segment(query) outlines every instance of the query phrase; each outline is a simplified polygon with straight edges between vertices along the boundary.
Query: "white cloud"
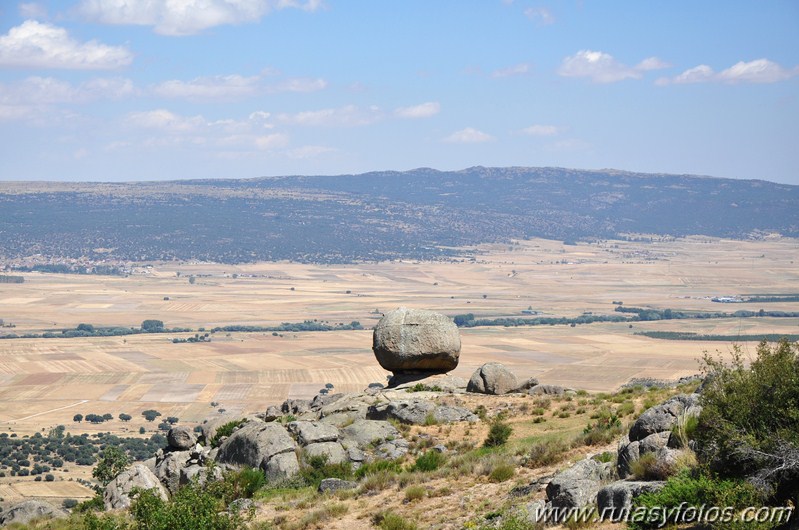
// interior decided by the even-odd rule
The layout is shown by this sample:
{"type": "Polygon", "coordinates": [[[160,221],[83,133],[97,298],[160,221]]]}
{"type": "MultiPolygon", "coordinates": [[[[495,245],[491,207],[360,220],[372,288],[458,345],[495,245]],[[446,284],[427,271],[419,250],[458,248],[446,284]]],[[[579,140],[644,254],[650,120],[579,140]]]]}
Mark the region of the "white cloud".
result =
{"type": "Polygon", "coordinates": [[[256,146],[260,150],[272,150],[284,147],[289,144],[289,138],[287,135],[280,133],[274,133],[268,135],[256,137],[254,141],[256,146]]]}
{"type": "Polygon", "coordinates": [[[707,65],[702,64],[695,67],[691,68],[672,78],[661,78],[656,81],[656,84],[660,85],[664,85],[672,83],[677,84],[687,84],[711,81],[715,78],[715,73],[712,68],[707,65]]]}
{"type": "Polygon", "coordinates": [[[406,107],[402,107],[395,109],[394,113],[397,117],[414,119],[419,118],[425,118],[433,116],[440,112],[440,104],[437,102],[427,102],[418,105],[406,107]]]}
{"type": "Polygon", "coordinates": [[[468,127],[466,128],[455,132],[445,138],[444,141],[448,143],[482,143],[494,140],[493,136],[473,128],[468,127]]]}
{"type": "Polygon", "coordinates": [[[27,20],[18,26],[11,28],[7,34],[0,37],[0,66],[26,68],[52,68],[85,70],[116,69],[130,64],[134,57],[129,50],[123,47],[110,46],[99,43],[94,40],[81,43],[70,37],[65,29],[50,24],[27,20]]]}
{"type": "Polygon", "coordinates": [[[309,126],[341,126],[348,127],[369,125],[379,120],[382,116],[380,109],[373,106],[366,109],[361,109],[353,104],[338,108],[332,108],[315,111],[305,111],[293,114],[281,114],[277,117],[281,122],[294,125],[309,126]]]}
{"type": "Polygon", "coordinates": [[[621,81],[627,79],[640,79],[643,72],[667,67],[667,64],[656,57],[647,58],[634,67],[630,67],[618,61],[611,55],[600,51],[582,50],[573,55],[565,58],[558,71],[559,75],[566,77],[587,77],[597,83],[609,83],[621,81]]]}
{"type": "Polygon", "coordinates": [[[199,77],[189,81],[177,80],[168,80],[152,87],[152,92],[160,97],[181,98],[197,101],[220,100],[234,100],[252,96],[262,93],[273,93],[286,92],[309,93],[327,88],[327,81],[320,78],[313,79],[307,78],[290,78],[273,85],[266,85],[262,83],[264,77],[277,74],[267,69],[259,75],[247,77],[235,74],[221,76],[199,77]]]}
{"type": "Polygon", "coordinates": [[[557,126],[536,124],[522,129],[521,133],[533,136],[554,136],[559,134],[563,132],[563,128],[557,126]]]}
{"type": "Polygon", "coordinates": [[[791,72],[785,69],[778,64],[764,58],[746,62],[739,62],[727,69],[720,72],[718,76],[721,81],[732,83],[746,82],[753,83],[772,83],[781,81],[792,77],[797,72],[791,72]]]}
{"type": "Polygon", "coordinates": [[[668,68],[672,65],[656,57],[649,57],[640,62],[635,68],[636,70],[643,71],[650,71],[668,68]]]}
{"type": "Polygon", "coordinates": [[[0,120],[22,119],[30,117],[39,118],[48,113],[52,113],[55,105],[64,104],[81,104],[103,99],[120,99],[138,93],[131,80],[123,78],[94,78],[77,85],[61,80],[50,77],[33,76],[10,84],[0,84],[0,104],[5,109],[0,114],[0,120]]]}
{"type": "Polygon", "coordinates": [[[558,72],[561,76],[570,77],[589,77],[595,82],[605,83],[619,81],[628,78],[640,78],[641,74],[617,61],[610,55],[599,51],[581,50],[576,54],[564,59],[558,72]]]}
{"type": "MultiPolygon", "coordinates": [[[[290,138],[287,134],[279,132],[263,133],[274,126],[267,122],[271,115],[262,111],[255,111],[245,119],[228,119],[210,120],[201,115],[183,116],[166,109],[157,109],[148,111],[129,113],[125,119],[126,125],[133,130],[140,129],[147,131],[147,137],[140,142],[148,146],[165,146],[186,144],[193,145],[203,145],[206,150],[227,156],[238,156],[244,153],[255,153],[261,151],[273,152],[286,148],[290,143],[290,138]]],[[[135,143],[126,140],[113,143],[119,148],[135,147],[135,143]]]]}
{"type": "Polygon", "coordinates": [[[500,78],[527,74],[531,69],[531,65],[528,63],[521,63],[507,68],[495,70],[491,75],[496,78],[500,78]]]}
{"type": "Polygon", "coordinates": [[[320,0],[309,0],[305,2],[286,0],[271,1],[265,0],[82,0],[78,8],[80,13],[88,19],[102,23],[120,25],[138,25],[153,26],[156,33],[177,36],[195,34],[209,28],[221,25],[238,24],[257,21],[273,9],[297,8],[307,11],[315,11],[323,6],[320,0]]]}
{"type": "Polygon", "coordinates": [[[160,83],[153,88],[154,93],[163,97],[183,98],[195,100],[222,99],[233,99],[252,95],[257,92],[259,77],[245,77],[238,75],[226,75],[228,76],[199,77],[190,81],[170,80],[160,83]]]}
{"type": "Polygon", "coordinates": [[[326,80],[319,78],[314,79],[304,78],[292,78],[276,85],[272,88],[272,91],[279,92],[290,92],[307,93],[319,91],[325,89],[328,85],[326,80]]]}
{"type": "Polygon", "coordinates": [[[785,80],[799,73],[795,68],[792,72],[776,63],[764,58],[747,62],[740,62],[722,71],[717,73],[709,66],[704,64],[691,68],[672,78],[661,78],[656,81],[657,85],[678,84],[686,84],[708,82],[723,82],[732,84],[741,83],[773,83],[785,80]]]}
{"type": "Polygon", "coordinates": [[[194,133],[199,132],[208,126],[208,122],[201,116],[185,117],[175,114],[168,110],[164,109],[159,109],[155,110],[130,113],[127,118],[128,123],[137,127],[145,128],[158,129],[171,132],[178,132],[185,133],[190,132],[194,133]]]}
{"type": "Polygon", "coordinates": [[[48,13],[46,7],[36,2],[30,2],[26,3],[19,3],[18,9],[20,16],[27,19],[39,19],[46,18],[48,13]]]}
{"type": "Polygon", "coordinates": [[[544,7],[540,7],[536,8],[531,7],[524,10],[525,16],[541,25],[550,25],[554,23],[555,19],[550,10],[544,7]]]}

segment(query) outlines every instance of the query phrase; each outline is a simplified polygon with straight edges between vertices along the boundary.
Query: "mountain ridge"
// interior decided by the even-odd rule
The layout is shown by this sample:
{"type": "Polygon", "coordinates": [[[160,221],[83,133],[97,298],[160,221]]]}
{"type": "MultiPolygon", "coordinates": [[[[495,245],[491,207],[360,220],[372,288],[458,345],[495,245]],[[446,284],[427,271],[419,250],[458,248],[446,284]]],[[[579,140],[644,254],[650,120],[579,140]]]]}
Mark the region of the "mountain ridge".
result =
{"type": "Polygon", "coordinates": [[[0,187],[0,244],[6,259],[38,255],[57,258],[112,259],[134,261],[196,259],[229,263],[236,262],[286,260],[324,263],[397,259],[437,259],[454,255],[453,248],[491,242],[538,237],[563,240],[620,237],[631,232],[674,236],[701,235],[742,239],[764,232],[799,238],[799,187],[760,180],[740,180],[701,176],[639,173],[619,170],[582,170],[563,168],[475,167],[454,171],[419,168],[403,172],[378,171],[354,175],[261,177],[246,179],[204,179],[123,183],[6,183],[0,187]]]}

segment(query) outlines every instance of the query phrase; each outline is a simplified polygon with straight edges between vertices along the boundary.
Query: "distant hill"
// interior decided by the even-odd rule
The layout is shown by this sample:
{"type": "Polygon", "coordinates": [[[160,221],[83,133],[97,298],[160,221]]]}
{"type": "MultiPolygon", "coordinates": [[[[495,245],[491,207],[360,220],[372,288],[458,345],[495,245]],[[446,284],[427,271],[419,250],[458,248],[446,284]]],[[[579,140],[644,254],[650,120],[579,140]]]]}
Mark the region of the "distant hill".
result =
{"type": "Polygon", "coordinates": [[[140,261],[194,259],[229,263],[262,260],[288,260],[325,263],[398,258],[433,259],[449,255],[452,247],[519,238],[540,237],[567,240],[616,237],[626,233],[648,233],[678,236],[695,234],[740,238],[773,231],[786,236],[799,237],[799,187],[756,180],[738,180],[682,175],[644,174],[610,170],[591,171],[556,168],[475,168],[446,172],[425,168],[402,172],[376,172],[357,175],[122,183],[0,183],[0,255],[8,259],[32,256],[140,261]]]}

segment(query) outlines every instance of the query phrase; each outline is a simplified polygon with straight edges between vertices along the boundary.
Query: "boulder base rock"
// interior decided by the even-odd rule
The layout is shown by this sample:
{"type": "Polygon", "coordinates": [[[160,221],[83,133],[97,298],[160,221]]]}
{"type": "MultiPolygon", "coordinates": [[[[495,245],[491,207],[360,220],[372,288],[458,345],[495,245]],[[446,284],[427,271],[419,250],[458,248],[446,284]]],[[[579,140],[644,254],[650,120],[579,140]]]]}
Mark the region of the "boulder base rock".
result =
{"type": "Polygon", "coordinates": [[[509,371],[502,363],[490,362],[484,364],[475,371],[471,377],[467,387],[467,392],[496,395],[506,394],[518,388],[519,384],[514,374],[509,371]]]}
{"type": "Polygon", "coordinates": [[[5,526],[14,523],[25,525],[34,519],[43,517],[58,518],[66,517],[68,515],[62,510],[57,508],[46,502],[35,500],[28,500],[13,506],[3,513],[0,519],[0,526],[5,526]]]}
{"type": "Polygon", "coordinates": [[[257,422],[251,421],[231,435],[220,447],[215,459],[220,463],[256,468],[260,468],[271,458],[275,455],[295,451],[295,442],[282,425],[275,423],[257,422]]]}
{"type": "Polygon", "coordinates": [[[394,373],[415,372],[448,372],[457,367],[461,345],[458,327],[445,315],[431,311],[411,309],[401,307],[388,313],[378,322],[373,335],[373,350],[380,365],[385,369],[394,373]]]}

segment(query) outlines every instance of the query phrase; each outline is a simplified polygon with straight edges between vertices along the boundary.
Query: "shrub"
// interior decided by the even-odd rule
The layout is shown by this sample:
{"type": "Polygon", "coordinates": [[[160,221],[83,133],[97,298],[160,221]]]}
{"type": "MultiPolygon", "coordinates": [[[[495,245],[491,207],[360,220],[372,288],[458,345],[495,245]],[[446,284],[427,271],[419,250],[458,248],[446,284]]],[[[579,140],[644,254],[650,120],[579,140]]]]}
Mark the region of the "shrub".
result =
{"type": "Polygon", "coordinates": [[[799,482],[794,478],[799,471],[799,367],[799,345],[783,341],[773,347],[764,342],[758,346],[756,357],[747,368],[740,348],[734,347],[731,363],[727,364],[720,358],[704,357],[704,369],[710,378],[702,393],[703,408],[696,431],[703,461],[712,463],[714,470],[727,477],[749,478],[765,490],[774,489],[779,499],[797,498],[799,494],[799,482]]]}
{"type": "Polygon", "coordinates": [[[571,444],[561,439],[550,440],[539,442],[532,446],[526,458],[526,465],[532,468],[550,465],[560,462],[571,448],[571,444]]]}
{"type": "Polygon", "coordinates": [[[205,485],[200,485],[196,480],[179,489],[169,501],[165,501],[151,490],[139,491],[131,507],[131,513],[139,528],[146,528],[150,530],[195,530],[200,529],[233,530],[244,528],[247,514],[237,511],[233,513],[226,512],[228,503],[233,500],[231,487],[228,482],[209,482],[205,485]]]}
{"type": "Polygon", "coordinates": [[[633,476],[640,480],[665,480],[686,468],[692,468],[696,466],[696,457],[692,451],[686,451],[673,462],[658,459],[655,453],[647,453],[639,457],[639,459],[633,462],[630,467],[633,476]]]}
{"type": "Polygon", "coordinates": [[[675,439],[679,448],[684,448],[688,447],[690,441],[695,438],[696,430],[699,423],[699,418],[696,416],[691,416],[681,415],[678,419],[677,424],[672,429],[672,438],[675,439]]]}
{"type": "Polygon", "coordinates": [[[444,463],[446,459],[443,454],[435,450],[429,450],[418,457],[412,469],[414,471],[430,472],[436,470],[444,463]]]}
{"type": "Polygon", "coordinates": [[[399,474],[402,470],[402,464],[397,460],[373,460],[375,461],[365,463],[355,471],[355,477],[359,479],[371,475],[384,472],[386,473],[399,474]]]}
{"type": "Polygon", "coordinates": [[[488,435],[484,443],[484,447],[497,447],[505,444],[512,433],[512,428],[509,424],[498,418],[491,422],[491,424],[488,435]]]}
{"type": "Polygon", "coordinates": [[[374,525],[381,530],[417,530],[417,525],[411,521],[408,521],[401,516],[389,511],[381,512],[375,515],[372,519],[374,525]]]}
{"type": "Polygon", "coordinates": [[[240,419],[236,420],[233,420],[224,424],[218,428],[209,443],[210,443],[211,447],[218,447],[220,444],[223,438],[229,437],[237,428],[246,423],[246,419],[240,419]]]}
{"type": "Polygon", "coordinates": [[[62,505],[64,508],[70,510],[74,508],[78,505],[78,501],[76,499],[72,498],[68,498],[63,500],[62,505]]]}
{"type": "Polygon", "coordinates": [[[426,488],[420,485],[412,485],[407,487],[405,491],[405,499],[410,502],[424,498],[426,496],[427,492],[426,488]]]}
{"type": "Polygon", "coordinates": [[[515,471],[515,467],[510,463],[501,463],[495,466],[489,475],[489,480],[492,482],[504,482],[514,477],[515,471]]]}
{"type": "Polygon", "coordinates": [[[230,473],[224,479],[231,484],[232,490],[232,495],[236,498],[252,498],[256,491],[264,487],[266,481],[264,473],[259,469],[254,469],[246,467],[230,473]]]}
{"type": "MultiPolygon", "coordinates": [[[[661,510],[666,509],[669,516],[667,523],[679,523],[675,516],[676,511],[668,511],[668,509],[683,506],[680,514],[684,514],[686,509],[692,507],[710,506],[729,507],[740,509],[751,506],[759,506],[762,502],[762,498],[753,486],[741,480],[724,480],[717,477],[711,477],[698,474],[694,476],[689,471],[685,471],[669,479],[663,489],[657,492],[643,494],[633,501],[633,510],[639,507],[651,508],[656,507],[661,510]]],[[[629,526],[634,530],[639,530],[662,527],[664,523],[660,520],[656,522],[630,522],[629,526]]],[[[717,523],[723,525],[714,528],[730,528],[726,523],[717,523]]]]}
{"type": "Polygon", "coordinates": [[[351,464],[348,462],[337,464],[329,464],[327,455],[317,455],[306,458],[300,470],[300,476],[306,485],[316,488],[320,485],[323,479],[328,478],[350,479],[353,475],[351,464]]]}

